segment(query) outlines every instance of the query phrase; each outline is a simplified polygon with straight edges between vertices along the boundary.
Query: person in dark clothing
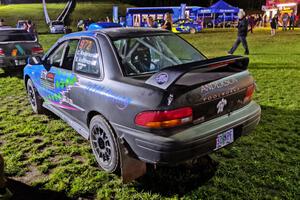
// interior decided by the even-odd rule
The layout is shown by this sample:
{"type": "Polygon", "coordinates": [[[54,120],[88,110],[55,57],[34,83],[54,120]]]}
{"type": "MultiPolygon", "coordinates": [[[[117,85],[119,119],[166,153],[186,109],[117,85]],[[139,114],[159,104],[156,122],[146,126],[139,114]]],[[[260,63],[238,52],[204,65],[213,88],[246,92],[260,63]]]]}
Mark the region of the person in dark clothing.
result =
{"type": "Polygon", "coordinates": [[[270,22],[271,28],[271,36],[275,36],[277,27],[278,25],[278,15],[276,14],[271,20],[271,24],[270,22]]]}
{"type": "Polygon", "coordinates": [[[0,27],[4,26],[4,19],[0,19],[0,27]]]}
{"type": "Polygon", "coordinates": [[[248,30],[252,33],[253,33],[253,29],[254,29],[256,23],[255,20],[254,15],[253,17],[252,15],[248,17],[248,22],[250,26],[250,30],[248,30]]]}
{"type": "Polygon", "coordinates": [[[241,42],[245,50],[245,55],[249,55],[249,51],[247,41],[246,39],[248,31],[248,21],[246,17],[245,16],[245,12],[241,10],[238,15],[239,16],[238,31],[238,36],[236,41],[231,49],[228,53],[229,54],[233,54],[238,47],[241,42]]]}
{"type": "Polygon", "coordinates": [[[289,26],[289,30],[294,30],[295,25],[296,17],[295,13],[293,12],[290,17],[289,26]]]}

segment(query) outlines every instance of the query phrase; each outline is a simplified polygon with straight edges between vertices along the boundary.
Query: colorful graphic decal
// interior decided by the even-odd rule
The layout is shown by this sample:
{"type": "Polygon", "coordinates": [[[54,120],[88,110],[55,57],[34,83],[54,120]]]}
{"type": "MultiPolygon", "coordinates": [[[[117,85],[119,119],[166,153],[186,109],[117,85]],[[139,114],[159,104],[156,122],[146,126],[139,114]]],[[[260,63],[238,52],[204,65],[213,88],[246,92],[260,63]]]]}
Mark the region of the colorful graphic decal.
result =
{"type": "Polygon", "coordinates": [[[118,109],[123,110],[129,106],[132,101],[132,99],[121,95],[109,88],[92,83],[88,83],[88,85],[80,85],[77,76],[74,74],[65,72],[65,71],[54,68],[49,71],[43,69],[40,74],[35,72],[31,72],[31,77],[34,81],[34,84],[45,101],[46,104],[50,104],[63,109],[77,111],[84,111],[84,109],[74,104],[69,94],[70,90],[74,87],[81,87],[85,89],[85,95],[91,95],[98,94],[103,97],[109,102],[115,104],[118,109]]]}
{"type": "Polygon", "coordinates": [[[65,71],[57,69],[54,69],[50,71],[43,70],[41,73],[40,80],[40,84],[36,84],[41,95],[44,99],[46,103],[54,105],[54,106],[69,110],[82,111],[84,111],[82,109],[75,105],[74,105],[72,100],[67,96],[69,96],[68,94],[71,89],[71,87],[75,86],[78,81],[76,76],[74,74],[65,72],[65,71]]]}
{"type": "Polygon", "coordinates": [[[131,98],[122,96],[118,94],[112,90],[103,86],[101,86],[94,84],[90,84],[92,85],[88,85],[85,91],[86,91],[87,95],[89,95],[89,93],[95,93],[100,94],[100,95],[105,97],[107,100],[108,101],[113,103],[116,104],[116,105],[118,109],[123,110],[127,108],[130,104],[132,101],[132,99],[131,98]]]}

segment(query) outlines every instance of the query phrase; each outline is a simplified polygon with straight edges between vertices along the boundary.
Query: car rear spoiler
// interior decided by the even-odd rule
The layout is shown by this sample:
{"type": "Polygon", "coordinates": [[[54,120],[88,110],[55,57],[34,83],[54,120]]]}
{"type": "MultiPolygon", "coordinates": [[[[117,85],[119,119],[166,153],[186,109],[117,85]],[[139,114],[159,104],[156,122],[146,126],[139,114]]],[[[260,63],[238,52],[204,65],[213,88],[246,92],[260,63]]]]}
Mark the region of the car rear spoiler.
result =
{"type": "Polygon", "coordinates": [[[248,69],[249,59],[248,57],[238,56],[234,56],[230,55],[232,56],[227,56],[204,60],[190,64],[185,64],[166,68],[156,73],[149,78],[145,83],[165,90],[178,81],[185,74],[194,70],[198,70],[203,69],[203,72],[214,70],[220,68],[226,67],[238,72],[240,72],[248,69]]]}

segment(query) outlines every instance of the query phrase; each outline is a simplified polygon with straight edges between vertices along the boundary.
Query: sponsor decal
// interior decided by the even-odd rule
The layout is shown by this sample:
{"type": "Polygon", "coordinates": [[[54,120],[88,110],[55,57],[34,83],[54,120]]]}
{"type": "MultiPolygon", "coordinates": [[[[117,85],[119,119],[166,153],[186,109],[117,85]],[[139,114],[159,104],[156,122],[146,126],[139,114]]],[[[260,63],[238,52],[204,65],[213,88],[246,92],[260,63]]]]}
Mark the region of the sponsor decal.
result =
{"type": "Polygon", "coordinates": [[[223,112],[224,110],[224,108],[227,104],[227,100],[223,98],[221,99],[223,100],[219,101],[219,103],[217,105],[217,109],[218,109],[217,113],[219,114],[223,112]]]}
{"type": "Polygon", "coordinates": [[[170,106],[174,99],[174,95],[172,94],[170,94],[167,100],[168,101],[167,105],[170,106]]]}
{"type": "Polygon", "coordinates": [[[206,101],[210,101],[221,98],[222,97],[227,96],[231,94],[233,94],[241,90],[239,89],[241,88],[233,88],[235,89],[228,90],[224,92],[216,94],[211,95],[204,97],[203,98],[204,103],[206,101]]]}
{"type": "Polygon", "coordinates": [[[234,84],[238,82],[238,80],[236,79],[229,79],[227,80],[223,80],[207,84],[208,85],[201,86],[201,93],[207,93],[212,91],[216,89],[220,89],[226,87],[227,87],[234,84]]]}
{"type": "Polygon", "coordinates": [[[53,89],[55,88],[54,83],[55,74],[47,71],[45,70],[41,72],[41,82],[42,86],[46,88],[53,89]]]}
{"type": "Polygon", "coordinates": [[[82,111],[84,110],[74,104],[73,103],[72,99],[69,98],[69,92],[73,86],[75,86],[77,82],[77,77],[73,74],[58,70],[54,70],[53,72],[49,72],[45,70],[43,70],[40,77],[41,81],[41,87],[39,87],[41,96],[45,99],[45,103],[54,105],[54,106],[62,108],[67,110],[82,111]]]}
{"type": "Polygon", "coordinates": [[[169,78],[167,73],[161,73],[157,75],[156,78],[156,82],[161,85],[167,82],[168,82],[169,78]]]}

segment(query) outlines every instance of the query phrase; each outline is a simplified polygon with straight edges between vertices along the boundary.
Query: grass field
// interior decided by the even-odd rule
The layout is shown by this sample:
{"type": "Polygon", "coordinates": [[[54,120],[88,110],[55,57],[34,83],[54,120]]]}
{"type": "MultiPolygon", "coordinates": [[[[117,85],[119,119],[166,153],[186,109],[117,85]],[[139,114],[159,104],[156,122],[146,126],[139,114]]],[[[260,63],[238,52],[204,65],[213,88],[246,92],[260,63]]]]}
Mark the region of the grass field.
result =
{"type": "MultiPolygon", "coordinates": [[[[7,25],[15,26],[19,19],[31,19],[37,26],[38,32],[44,33],[49,31],[44,17],[42,3],[38,4],[27,4],[5,5],[6,6],[0,5],[0,18],[4,19],[7,25]]],[[[70,18],[72,22],[70,27],[75,31],[78,20],[87,18],[92,17],[96,21],[103,19],[107,16],[112,17],[112,9],[113,5],[119,5],[119,13],[125,17],[126,7],[132,7],[127,4],[118,4],[118,2],[114,0],[112,1],[103,0],[99,3],[92,2],[90,3],[78,3],[74,11],[71,15],[70,18]]],[[[50,3],[47,6],[49,15],[52,20],[55,20],[62,11],[66,4],[67,3],[60,3],[56,4],[50,3]]]]}
{"type": "MultiPolygon", "coordinates": [[[[173,168],[159,168],[155,171],[148,172],[145,176],[130,184],[123,185],[119,177],[99,170],[88,143],[61,120],[51,115],[34,115],[27,100],[22,80],[19,76],[9,76],[0,72],[0,150],[6,159],[6,174],[10,177],[40,189],[64,193],[70,197],[77,197],[107,199],[175,199],[179,198],[186,199],[300,199],[300,44],[300,31],[280,33],[275,37],[270,37],[268,30],[258,30],[248,38],[250,49],[250,71],[256,79],[259,89],[256,93],[255,99],[262,107],[262,119],[260,124],[252,134],[239,140],[232,146],[217,152],[211,155],[215,165],[207,166],[197,166],[190,168],[180,166],[173,168]]],[[[236,34],[233,30],[227,31],[205,32],[195,35],[184,35],[184,37],[208,56],[213,57],[224,55],[234,41],[236,34]]],[[[49,48],[59,36],[41,35],[40,40],[45,49],[49,48]]],[[[243,54],[241,47],[235,54],[243,54]]]]}

